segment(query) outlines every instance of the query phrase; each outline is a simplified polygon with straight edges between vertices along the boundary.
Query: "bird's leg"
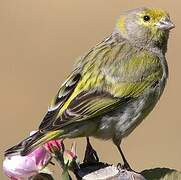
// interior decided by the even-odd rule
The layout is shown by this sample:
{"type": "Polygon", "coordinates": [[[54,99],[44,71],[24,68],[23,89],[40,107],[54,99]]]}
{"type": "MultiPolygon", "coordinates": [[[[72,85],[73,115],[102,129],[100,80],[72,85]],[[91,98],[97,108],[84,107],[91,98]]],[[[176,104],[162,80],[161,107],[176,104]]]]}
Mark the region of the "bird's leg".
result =
{"type": "Polygon", "coordinates": [[[120,146],[118,144],[117,147],[122,157],[124,163],[123,166],[120,167],[129,171],[133,171],[132,170],[130,166],[123,153],[120,146]]]}
{"type": "Polygon", "coordinates": [[[86,137],[87,143],[85,154],[83,162],[86,164],[90,164],[99,162],[99,159],[96,151],[95,151],[90,143],[89,137],[86,137]]]}

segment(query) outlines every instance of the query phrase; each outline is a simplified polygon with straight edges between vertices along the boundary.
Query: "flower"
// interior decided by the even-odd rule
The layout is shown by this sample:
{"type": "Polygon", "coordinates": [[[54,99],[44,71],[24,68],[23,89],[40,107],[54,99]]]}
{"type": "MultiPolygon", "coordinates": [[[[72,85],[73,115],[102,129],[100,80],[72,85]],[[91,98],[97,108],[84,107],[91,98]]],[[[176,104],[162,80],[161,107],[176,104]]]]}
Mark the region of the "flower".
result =
{"type": "Polygon", "coordinates": [[[58,140],[52,140],[46,143],[44,146],[50,153],[52,153],[55,158],[60,162],[63,169],[66,168],[70,169],[70,171],[73,167],[73,166],[77,165],[78,167],[79,162],[77,158],[76,151],[76,145],[74,142],[72,145],[71,150],[64,150],[64,146],[63,141],[62,139],[58,140]]]}
{"type": "Polygon", "coordinates": [[[77,165],[78,166],[79,165],[79,161],[76,154],[76,145],[77,144],[73,143],[71,149],[72,150],[65,150],[64,153],[64,164],[68,166],[69,170],[70,169],[74,168],[71,166],[77,165]]]}
{"type": "MultiPolygon", "coordinates": [[[[51,174],[51,173],[46,167],[53,157],[55,157],[62,167],[65,173],[67,170],[67,175],[68,173],[67,169],[68,170],[72,170],[75,166],[78,166],[78,163],[75,148],[75,142],[72,146],[71,150],[64,150],[64,147],[63,140],[52,140],[43,145],[43,146],[39,147],[29,154],[25,156],[17,155],[6,156],[3,162],[3,170],[6,175],[12,179],[10,180],[29,180],[30,178],[35,176],[42,172],[46,173],[51,174]]],[[[35,133],[35,131],[34,131],[29,134],[31,135],[35,133]]]]}
{"type": "Polygon", "coordinates": [[[71,150],[65,150],[64,147],[63,140],[61,139],[59,140],[52,140],[46,143],[44,146],[52,155],[59,163],[63,170],[61,177],[62,180],[64,180],[71,179],[68,170],[69,172],[69,170],[74,172],[75,169],[79,168],[79,161],[76,154],[76,145],[74,142],[72,145],[71,150]]]}
{"type": "Polygon", "coordinates": [[[54,140],[48,141],[45,145],[44,143],[44,147],[46,148],[46,150],[53,154],[56,154],[54,153],[59,152],[64,149],[63,140],[61,139],[59,140],[54,140]]]}
{"type": "Polygon", "coordinates": [[[3,169],[5,174],[13,180],[26,180],[33,176],[37,175],[40,171],[44,169],[50,161],[52,157],[50,153],[46,150],[46,148],[42,146],[36,149],[31,153],[26,156],[16,155],[10,156],[6,156],[4,161],[3,162],[3,169]]]}
{"type": "Polygon", "coordinates": [[[12,156],[8,157],[10,156],[5,157],[5,159],[3,163],[3,169],[5,174],[12,179],[23,180],[25,180],[37,174],[49,163],[51,159],[51,154],[43,147],[39,147],[41,148],[38,148],[27,156],[16,155],[12,156]]]}

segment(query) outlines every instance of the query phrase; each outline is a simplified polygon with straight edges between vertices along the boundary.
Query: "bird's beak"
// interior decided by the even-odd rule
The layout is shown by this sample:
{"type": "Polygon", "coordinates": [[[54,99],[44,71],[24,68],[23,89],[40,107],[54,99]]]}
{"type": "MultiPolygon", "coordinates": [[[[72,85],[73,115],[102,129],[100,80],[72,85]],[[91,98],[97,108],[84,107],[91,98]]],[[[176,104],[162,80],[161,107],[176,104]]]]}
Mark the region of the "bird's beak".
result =
{"type": "Polygon", "coordinates": [[[156,24],[158,28],[158,29],[163,30],[170,30],[174,28],[175,26],[171,21],[170,19],[166,18],[167,19],[162,19],[156,24]]]}

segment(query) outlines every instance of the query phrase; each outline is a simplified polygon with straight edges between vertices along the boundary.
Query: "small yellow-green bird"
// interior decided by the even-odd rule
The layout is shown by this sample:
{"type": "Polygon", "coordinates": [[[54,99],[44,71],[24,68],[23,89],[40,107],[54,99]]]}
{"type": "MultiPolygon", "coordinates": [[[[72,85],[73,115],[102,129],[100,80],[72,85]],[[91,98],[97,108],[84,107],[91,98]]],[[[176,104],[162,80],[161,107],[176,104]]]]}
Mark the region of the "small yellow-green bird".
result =
{"type": "Polygon", "coordinates": [[[5,152],[6,155],[19,153],[24,156],[31,152],[39,146],[53,139],[60,139],[82,137],[94,137],[106,140],[111,139],[120,152],[123,159],[125,168],[131,169],[121,150],[120,145],[122,139],[130,134],[143,120],[152,110],[158,101],[164,90],[168,75],[168,68],[165,56],[167,49],[167,43],[170,31],[174,26],[170,19],[169,14],[164,10],[152,8],[138,8],[126,12],[121,15],[117,22],[114,30],[111,35],[95,46],[80,58],[74,69],[63,84],[55,97],[52,101],[47,113],[41,123],[37,132],[5,152]]]}

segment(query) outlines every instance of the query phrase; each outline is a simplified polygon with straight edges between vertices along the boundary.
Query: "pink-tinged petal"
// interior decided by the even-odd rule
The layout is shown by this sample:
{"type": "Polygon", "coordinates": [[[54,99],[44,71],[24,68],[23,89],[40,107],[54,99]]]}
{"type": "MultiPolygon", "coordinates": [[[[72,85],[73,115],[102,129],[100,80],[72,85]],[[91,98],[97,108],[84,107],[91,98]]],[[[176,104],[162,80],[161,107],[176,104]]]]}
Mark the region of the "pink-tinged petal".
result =
{"type": "Polygon", "coordinates": [[[14,156],[10,157],[6,157],[3,163],[3,169],[5,174],[9,177],[13,179],[27,179],[32,176],[36,174],[37,174],[36,165],[35,167],[35,162],[31,159],[24,156],[24,157],[17,156],[14,156]]]}
{"type": "Polygon", "coordinates": [[[72,167],[73,163],[77,163],[75,164],[79,165],[79,161],[77,156],[76,153],[76,144],[74,143],[73,142],[71,150],[65,150],[64,153],[63,158],[64,156],[64,164],[66,164],[70,170],[72,167]]]}
{"type": "MultiPolygon", "coordinates": [[[[39,171],[40,171],[46,167],[46,166],[50,161],[52,157],[50,152],[46,150],[47,149],[43,146],[38,148],[28,155],[26,156],[17,155],[13,156],[9,156],[5,157],[5,159],[3,163],[3,169],[5,174],[13,180],[25,180],[29,179],[29,177],[33,176],[39,173],[39,171]]],[[[38,131],[33,131],[29,134],[32,135],[38,131]]]]}
{"type": "Polygon", "coordinates": [[[71,149],[72,150],[67,150],[64,152],[64,156],[67,156],[69,160],[70,159],[74,159],[77,158],[76,151],[76,143],[73,143],[71,149]]]}
{"type": "Polygon", "coordinates": [[[3,164],[3,168],[4,172],[7,176],[11,178],[25,180],[32,176],[36,175],[39,171],[40,171],[48,164],[51,159],[51,154],[43,147],[39,147],[41,148],[38,148],[27,156],[23,156],[17,155],[9,157],[7,156],[4,161],[3,164]]]}
{"type": "Polygon", "coordinates": [[[62,144],[63,140],[61,139],[59,140],[52,140],[46,143],[44,146],[50,153],[53,153],[54,151],[55,148],[57,150],[55,151],[60,151],[62,147],[62,144]]]}
{"type": "Polygon", "coordinates": [[[36,165],[38,168],[38,169],[42,169],[42,167],[46,166],[49,162],[51,158],[51,154],[43,147],[36,149],[32,154],[35,159],[36,165]]]}

